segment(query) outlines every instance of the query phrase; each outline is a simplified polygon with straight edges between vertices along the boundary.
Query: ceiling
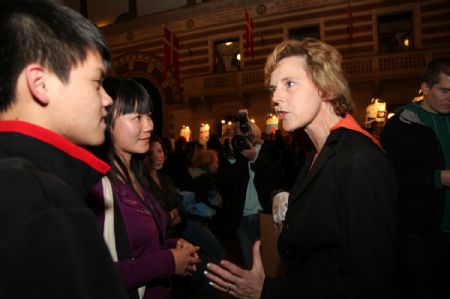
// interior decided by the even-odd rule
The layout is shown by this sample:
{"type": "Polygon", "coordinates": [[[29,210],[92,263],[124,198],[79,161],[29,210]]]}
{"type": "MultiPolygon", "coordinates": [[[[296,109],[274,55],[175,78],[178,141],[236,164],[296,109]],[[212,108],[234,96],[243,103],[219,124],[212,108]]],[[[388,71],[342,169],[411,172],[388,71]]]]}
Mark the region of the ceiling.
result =
{"type": "MultiPolygon", "coordinates": [[[[87,15],[89,19],[99,27],[102,27],[114,23],[118,17],[128,13],[129,9],[129,0],[84,0],[87,4],[87,15]]],[[[188,0],[136,0],[136,5],[137,17],[148,15],[182,7],[188,4],[199,3],[203,1],[199,0],[190,1],[188,0]]],[[[80,12],[80,0],[61,0],[64,4],[80,12]]]]}

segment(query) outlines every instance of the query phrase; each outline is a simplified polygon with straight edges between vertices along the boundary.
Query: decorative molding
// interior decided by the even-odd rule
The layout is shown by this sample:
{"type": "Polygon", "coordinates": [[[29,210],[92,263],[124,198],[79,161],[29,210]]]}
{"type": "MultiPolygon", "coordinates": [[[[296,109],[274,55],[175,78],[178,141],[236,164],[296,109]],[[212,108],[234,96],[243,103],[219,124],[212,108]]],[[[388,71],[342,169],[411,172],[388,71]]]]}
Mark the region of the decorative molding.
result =
{"type": "Polygon", "coordinates": [[[134,53],[129,53],[115,58],[112,65],[112,71],[117,76],[131,77],[137,74],[142,75],[151,82],[156,87],[157,87],[162,100],[162,103],[166,105],[182,102],[181,92],[172,73],[170,73],[168,78],[164,80],[163,69],[162,71],[163,65],[162,59],[151,54],[143,52],[138,52],[134,53]],[[136,66],[139,64],[141,65],[137,70],[136,66]],[[124,68],[125,64],[128,67],[124,68]]]}

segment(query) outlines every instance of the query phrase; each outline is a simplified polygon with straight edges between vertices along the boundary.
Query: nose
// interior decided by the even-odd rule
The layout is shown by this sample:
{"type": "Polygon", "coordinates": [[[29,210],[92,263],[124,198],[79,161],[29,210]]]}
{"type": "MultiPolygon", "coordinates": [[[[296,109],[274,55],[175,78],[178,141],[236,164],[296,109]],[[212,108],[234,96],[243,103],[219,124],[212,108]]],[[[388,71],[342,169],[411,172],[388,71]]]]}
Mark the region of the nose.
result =
{"type": "Polygon", "coordinates": [[[112,103],[112,99],[104,89],[102,86],[100,92],[101,93],[102,103],[103,106],[106,107],[110,106],[112,103]]]}
{"type": "Polygon", "coordinates": [[[153,130],[154,124],[153,126],[153,121],[151,117],[146,117],[143,123],[143,128],[144,132],[152,132],[153,130]]]}
{"type": "Polygon", "coordinates": [[[280,101],[281,97],[280,96],[280,91],[277,90],[279,89],[274,89],[273,91],[271,100],[275,107],[276,106],[277,106],[280,101]]]}

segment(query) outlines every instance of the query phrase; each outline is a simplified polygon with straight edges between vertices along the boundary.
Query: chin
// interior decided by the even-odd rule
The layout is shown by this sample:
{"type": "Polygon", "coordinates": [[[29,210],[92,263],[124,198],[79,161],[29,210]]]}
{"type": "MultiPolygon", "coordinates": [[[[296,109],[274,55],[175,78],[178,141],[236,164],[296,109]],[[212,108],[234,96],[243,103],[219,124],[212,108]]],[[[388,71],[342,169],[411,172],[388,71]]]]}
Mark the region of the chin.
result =
{"type": "Polygon", "coordinates": [[[450,109],[449,109],[444,108],[437,111],[441,114],[447,115],[450,114],[450,109]]]}
{"type": "Polygon", "coordinates": [[[105,139],[104,133],[99,136],[95,136],[97,137],[92,136],[88,139],[72,138],[69,137],[68,139],[74,143],[78,145],[89,146],[99,146],[103,144],[105,139]]]}
{"type": "Polygon", "coordinates": [[[295,130],[297,128],[295,127],[294,127],[288,123],[284,121],[283,120],[282,125],[283,129],[288,132],[291,132],[295,130]]]}
{"type": "Polygon", "coordinates": [[[149,151],[150,147],[148,146],[144,147],[142,147],[139,152],[139,154],[145,154],[149,151]]]}

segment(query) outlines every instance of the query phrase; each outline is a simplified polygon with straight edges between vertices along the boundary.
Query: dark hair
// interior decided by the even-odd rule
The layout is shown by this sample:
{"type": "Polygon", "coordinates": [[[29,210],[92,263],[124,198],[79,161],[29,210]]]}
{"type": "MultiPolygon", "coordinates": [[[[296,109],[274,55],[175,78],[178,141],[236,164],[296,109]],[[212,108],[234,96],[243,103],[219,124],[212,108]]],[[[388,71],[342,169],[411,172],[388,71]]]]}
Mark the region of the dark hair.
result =
{"type": "Polygon", "coordinates": [[[198,140],[194,140],[187,143],[187,147],[185,153],[186,165],[188,166],[192,166],[193,159],[197,151],[198,151],[204,148],[204,147],[198,140]]]}
{"type": "Polygon", "coordinates": [[[426,67],[422,77],[422,82],[425,82],[428,86],[430,89],[434,85],[440,81],[440,74],[443,73],[447,75],[450,75],[450,57],[440,57],[442,58],[437,58],[431,61],[426,67]]]}
{"type": "Polygon", "coordinates": [[[191,165],[194,167],[198,167],[203,169],[207,169],[208,165],[209,167],[216,159],[218,162],[218,153],[216,150],[212,149],[199,149],[193,154],[191,165]]]}
{"type": "Polygon", "coordinates": [[[162,138],[155,134],[152,134],[150,138],[150,145],[157,142],[158,143],[160,144],[164,153],[164,154],[166,158],[168,154],[168,150],[164,141],[162,138]]]}
{"type": "Polygon", "coordinates": [[[175,141],[174,146],[174,153],[181,154],[185,154],[187,147],[188,143],[185,137],[181,136],[175,141]]]}
{"type": "Polygon", "coordinates": [[[5,111],[13,104],[18,77],[22,70],[30,63],[39,63],[49,68],[64,84],[70,80],[70,72],[73,66],[85,61],[89,51],[97,52],[102,58],[106,71],[110,67],[111,55],[100,32],[92,23],[77,12],[52,0],[0,0],[0,111],[5,111]]]}
{"type": "MultiPolygon", "coordinates": [[[[131,178],[122,160],[116,153],[111,135],[112,130],[116,117],[121,115],[135,112],[140,113],[151,113],[153,109],[153,105],[150,96],[143,86],[133,79],[121,78],[112,78],[108,77],[103,82],[104,89],[109,94],[113,101],[112,105],[107,108],[108,113],[105,120],[107,127],[105,134],[105,140],[104,149],[106,152],[106,158],[111,167],[110,177],[113,179],[120,178],[125,182],[131,185],[132,183],[131,178]]],[[[138,155],[136,154],[132,156],[130,164],[132,170],[142,185],[144,176],[143,161],[145,155],[138,155]]]]}

